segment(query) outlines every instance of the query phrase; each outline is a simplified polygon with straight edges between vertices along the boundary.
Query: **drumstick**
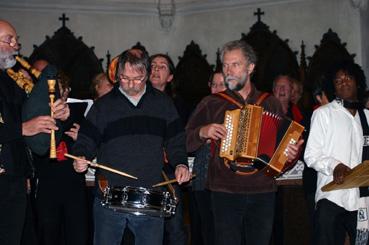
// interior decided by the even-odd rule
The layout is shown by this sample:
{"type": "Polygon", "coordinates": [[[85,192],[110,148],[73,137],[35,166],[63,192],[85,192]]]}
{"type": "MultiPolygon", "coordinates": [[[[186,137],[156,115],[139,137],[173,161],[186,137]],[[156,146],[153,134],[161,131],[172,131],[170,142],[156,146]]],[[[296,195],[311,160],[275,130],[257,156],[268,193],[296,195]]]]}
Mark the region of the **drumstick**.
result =
{"type": "MultiPolygon", "coordinates": [[[[170,184],[177,182],[177,180],[175,179],[171,179],[173,180],[170,180],[158,183],[152,186],[153,187],[158,187],[170,184]]],[[[195,177],[196,175],[197,174],[192,174],[191,177],[191,179],[195,177]]]]}
{"type": "MultiPolygon", "coordinates": [[[[172,194],[173,198],[177,201],[178,199],[176,195],[175,189],[174,188],[172,184],[168,184],[168,188],[170,193],[172,194]]],[[[161,173],[165,181],[169,181],[169,179],[165,172],[163,171],[161,171],[161,173]]]]}
{"type": "Polygon", "coordinates": [[[77,157],[73,155],[66,153],[63,155],[65,156],[75,160],[86,160],[89,165],[93,167],[100,168],[114,173],[127,177],[134,179],[138,179],[137,177],[133,176],[121,171],[111,168],[101,164],[95,163],[92,162],[82,158],[77,157]]]}

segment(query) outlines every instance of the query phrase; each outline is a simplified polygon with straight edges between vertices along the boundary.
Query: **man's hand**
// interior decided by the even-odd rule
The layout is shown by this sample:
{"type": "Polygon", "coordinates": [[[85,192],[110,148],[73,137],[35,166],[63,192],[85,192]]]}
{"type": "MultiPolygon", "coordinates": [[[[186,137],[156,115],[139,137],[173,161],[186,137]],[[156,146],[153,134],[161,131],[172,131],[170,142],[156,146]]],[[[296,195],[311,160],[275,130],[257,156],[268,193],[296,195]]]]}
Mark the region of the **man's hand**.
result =
{"type": "Polygon", "coordinates": [[[39,133],[51,133],[51,130],[58,130],[58,128],[56,125],[55,119],[49,116],[37,116],[27,121],[22,123],[22,135],[25,136],[31,136],[35,135],[39,133]]]}
{"type": "Polygon", "coordinates": [[[333,175],[334,180],[333,178],[335,184],[342,184],[344,181],[345,176],[347,176],[351,171],[351,169],[347,166],[342,163],[340,163],[334,168],[333,175]]]}
{"type": "Polygon", "coordinates": [[[287,161],[291,163],[294,162],[298,158],[301,151],[302,146],[305,140],[301,139],[295,144],[288,144],[287,147],[286,152],[287,150],[287,161]]]}
{"type": "Polygon", "coordinates": [[[84,159],[86,158],[84,156],[80,156],[78,157],[82,159],[76,160],[74,160],[73,165],[74,168],[76,172],[80,173],[86,171],[88,167],[88,161],[84,159]]]}
{"type": "Polygon", "coordinates": [[[178,164],[175,170],[175,176],[178,183],[180,185],[185,182],[188,182],[190,180],[191,176],[187,166],[182,164],[179,165],[178,164]]]}
{"type": "Polygon", "coordinates": [[[213,123],[205,126],[200,129],[199,134],[200,138],[205,139],[211,139],[215,140],[224,139],[226,136],[227,131],[224,125],[223,124],[219,124],[213,123]]]}
{"type": "Polygon", "coordinates": [[[73,123],[73,127],[68,130],[70,131],[65,132],[65,134],[72,138],[75,142],[76,141],[78,134],[79,128],[80,130],[80,125],[76,123],[73,123]]]}
{"type": "Polygon", "coordinates": [[[67,120],[70,115],[70,110],[68,105],[64,100],[60,99],[57,99],[53,104],[53,106],[51,106],[51,110],[53,111],[54,115],[53,117],[62,121],[63,121],[67,120]]]}

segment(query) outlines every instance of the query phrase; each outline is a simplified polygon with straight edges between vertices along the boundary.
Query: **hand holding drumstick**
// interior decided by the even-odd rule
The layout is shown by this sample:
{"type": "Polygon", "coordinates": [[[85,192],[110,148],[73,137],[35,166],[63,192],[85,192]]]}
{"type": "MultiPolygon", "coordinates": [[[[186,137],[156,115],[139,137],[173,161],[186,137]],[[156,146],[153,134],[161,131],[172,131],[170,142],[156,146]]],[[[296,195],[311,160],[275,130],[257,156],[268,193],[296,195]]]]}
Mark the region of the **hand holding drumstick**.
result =
{"type": "Polygon", "coordinates": [[[101,164],[90,162],[92,161],[86,160],[84,156],[80,157],[74,156],[70,154],[66,153],[67,154],[63,154],[67,157],[74,159],[73,166],[76,172],[80,173],[86,171],[88,167],[88,165],[106,170],[120,175],[134,179],[137,179],[137,177],[133,176],[121,171],[111,168],[101,164]]]}
{"type": "MultiPolygon", "coordinates": [[[[152,187],[158,187],[167,185],[178,182],[177,179],[173,179],[169,180],[155,184],[156,185],[152,185],[152,187]]],[[[191,177],[191,179],[197,176],[195,175],[197,174],[193,174],[189,177],[191,177]]]]}

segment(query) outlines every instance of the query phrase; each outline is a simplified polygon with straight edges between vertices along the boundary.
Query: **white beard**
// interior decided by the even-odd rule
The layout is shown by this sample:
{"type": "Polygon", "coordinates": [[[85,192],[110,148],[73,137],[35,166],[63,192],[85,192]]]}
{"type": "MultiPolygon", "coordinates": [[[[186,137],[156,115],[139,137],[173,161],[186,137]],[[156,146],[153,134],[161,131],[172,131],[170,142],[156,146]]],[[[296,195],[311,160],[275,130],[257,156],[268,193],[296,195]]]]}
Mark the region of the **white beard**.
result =
{"type": "Polygon", "coordinates": [[[7,51],[3,49],[0,49],[0,69],[3,70],[8,69],[12,67],[16,64],[16,60],[14,56],[18,54],[18,52],[16,51],[7,51]]]}
{"type": "Polygon", "coordinates": [[[233,76],[226,76],[225,78],[225,82],[227,86],[230,90],[236,91],[240,91],[244,86],[246,82],[247,78],[247,74],[246,73],[240,78],[233,76]]]}

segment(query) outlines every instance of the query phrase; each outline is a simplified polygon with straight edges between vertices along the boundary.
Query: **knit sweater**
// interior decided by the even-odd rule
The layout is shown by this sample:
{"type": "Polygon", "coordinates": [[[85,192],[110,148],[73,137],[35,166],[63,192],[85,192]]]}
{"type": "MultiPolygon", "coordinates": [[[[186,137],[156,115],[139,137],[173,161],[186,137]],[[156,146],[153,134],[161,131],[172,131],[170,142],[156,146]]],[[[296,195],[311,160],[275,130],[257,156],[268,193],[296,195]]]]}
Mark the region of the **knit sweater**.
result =
{"type": "Polygon", "coordinates": [[[146,91],[136,106],[131,103],[126,96],[122,94],[117,86],[109,93],[96,101],[87,116],[86,123],[82,124],[78,137],[73,149],[75,155],[84,156],[90,160],[97,154],[97,162],[138,177],[138,180],[131,179],[109,172],[99,170],[107,179],[111,186],[117,185],[121,186],[150,187],[154,184],[161,181],[161,170],[164,162],[163,155],[163,149],[165,149],[169,163],[174,167],[179,164],[187,164],[187,158],[185,146],[185,135],[184,130],[176,110],[170,98],[163,93],[147,85],[146,91]]]}

